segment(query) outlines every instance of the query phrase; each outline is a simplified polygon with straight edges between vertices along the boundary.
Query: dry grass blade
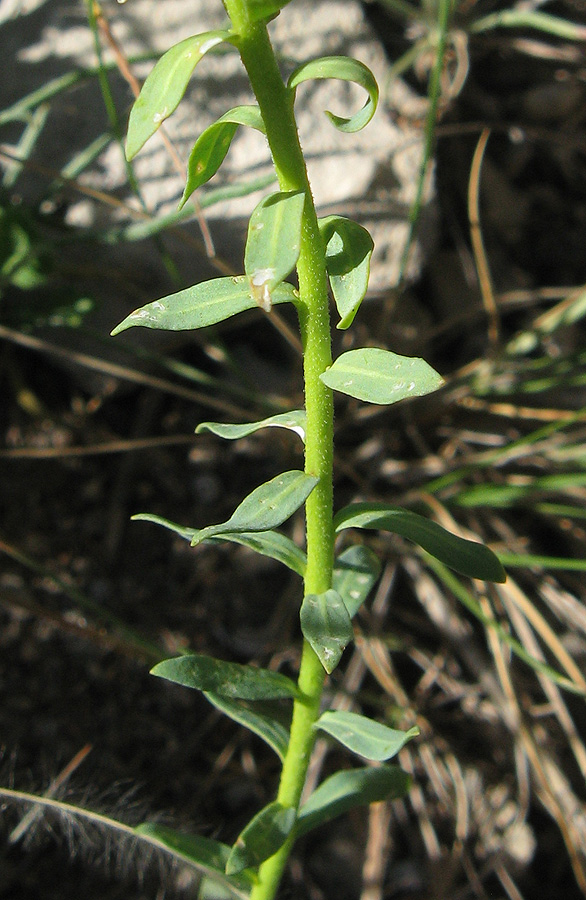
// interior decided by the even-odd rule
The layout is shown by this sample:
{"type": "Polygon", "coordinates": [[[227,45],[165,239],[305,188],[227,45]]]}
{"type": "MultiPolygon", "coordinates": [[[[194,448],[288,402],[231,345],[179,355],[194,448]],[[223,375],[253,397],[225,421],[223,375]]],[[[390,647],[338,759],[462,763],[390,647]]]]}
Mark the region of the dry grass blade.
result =
{"type": "MultiPolygon", "coordinates": [[[[533,656],[543,659],[543,654],[527,623],[530,622],[560,661],[574,680],[584,681],[582,674],[559,640],[533,605],[516,584],[510,578],[506,586],[499,586],[498,593],[516,630],[527,649],[533,656]],[[561,649],[563,658],[558,655],[561,649]]],[[[559,690],[548,678],[538,673],[538,677],[542,688],[550,702],[552,711],[564,731],[582,775],[586,780],[586,748],[579,736],[575,725],[559,690]]]]}
{"type": "MultiPolygon", "coordinates": [[[[54,797],[85,759],[92,749],[92,744],[86,744],[70,761],[52,781],[44,795],[45,799],[54,797]]],[[[25,814],[19,823],[10,833],[8,837],[8,841],[11,845],[21,840],[38,817],[43,813],[39,806],[33,806],[31,810],[25,814]]]]}
{"type": "MultiPolygon", "coordinates": [[[[559,768],[542,742],[536,736],[531,726],[526,723],[520,709],[508,662],[501,643],[495,631],[489,628],[487,635],[499,679],[515,722],[515,733],[528,758],[536,785],[537,793],[545,807],[556,822],[566,846],[576,881],[581,891],[586,893],[586,873],[583,862],[584,850],[584,842],[574,816],[568,817],[568,801],[570,797],[575,807],[576,797],[568,787],[566,779],[562,779],[559,768]],[[560,777],[553,778],[554,773],[560,777]]],[[[487,595],[481,595],[480,601],[487,617],[494,615],[487,595]]]]}
{"type": "Polygon", "coordinates": [[[0,337],[27,348],[61,358],[86,368],[124,380],[143,385],[226,413],[231,416],[243,416],[243,409],[209,394],[186,388],[169,381],[83,353],[60,347],[35,336],[19,332],[0,324],[0,337]]]}

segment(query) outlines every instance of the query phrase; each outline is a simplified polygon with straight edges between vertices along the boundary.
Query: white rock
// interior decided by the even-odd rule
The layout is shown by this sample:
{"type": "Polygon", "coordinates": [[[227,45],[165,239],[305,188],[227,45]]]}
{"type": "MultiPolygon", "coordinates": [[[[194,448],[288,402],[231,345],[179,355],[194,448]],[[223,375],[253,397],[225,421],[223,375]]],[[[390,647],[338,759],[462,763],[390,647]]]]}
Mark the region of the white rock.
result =
{"type": "MultiPolygon", "coordinates": [[[[340,213],[357,219],[373,233],[375,248],[370,291],[381,292],[395,285],[407,233],[406,214],[413,197],[422,152],[418,132],[397,126],[383,101],[370,125],[356,135],[338,133],[323,113],[326,108],[345,115],[364,104],[364,92],[344,82],[330,80],[300,84],[296,108],[301,140],[307,159],[311,183],[320,214],[340,213]]],[[[96,66],[93,37],[87,25],[84,2],[29,0],[0,0],[0,52],[3,59],[14,58],[0,89],[0,110],[53,77],[76,68],[96,66]]],[[[352,0],[293,0],[269,26],[285,75],[301,62],[322,55],[349,55],[366,63],[375,72],[383,98],[390,68],[381,44],[366,21],[360,5],[352,0]]],[[[115,37],[128,57],[154,50],[159,54],[188,35],[224,26],[227,22],[220,0],[130,0],[123,4],[102,0],[115,37]]],[[[254,101],[236,52],[207,55],[198,66],[183,103],[165,125],[168,132],[184,161],[199,133],[230,107],[254,101]]],[[[108,119],[94,79],[90,84],[57,97],[35,157],[58,169],[108,127],[108,119]]],[[[154,136],[135,159],[135,170],[149,213],[160,214],[174,210],[184,188],[159,134],[154,136]]],[[[268,175],[272,172],[265,139],[254,130],[240,128],[220,173],[200,193],[268,175]]],[[[262,194],[257,194],[211,206],[206,213],[218,250],[234,260],[239,257],[229,246],[238,232],[244,241],[247,218],[262,194]]],[[[126,172],[119,146],[111,144],[80,180],[137,205],[127,186],[126,172]]],[[[130,90],[116,73],[109,76],[123,119],[133,100],[130,90]]],[[[92,200],[94,224],[103,226],[125,216],[92,200]]],[[[134,66],[138,77],[144,78],[152,64],[134,66]]],[[[70,222],[80,222],[75,202],[70,211],[70,222]]],[[[87,222],[87,200],[83,199],[83,222],[87,222]]],[[[410,273],[417,267],[418,252],[414,254],[410,273]]],[[[104,49],[105,59],[112,61],[111,51],[104,49]]]]}

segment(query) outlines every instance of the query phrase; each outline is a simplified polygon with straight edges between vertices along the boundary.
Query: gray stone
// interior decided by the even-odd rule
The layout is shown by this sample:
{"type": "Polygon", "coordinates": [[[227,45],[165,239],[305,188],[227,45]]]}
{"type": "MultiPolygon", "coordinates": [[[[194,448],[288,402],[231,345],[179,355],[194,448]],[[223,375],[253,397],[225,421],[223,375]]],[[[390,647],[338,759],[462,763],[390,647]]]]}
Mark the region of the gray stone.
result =
{"type": "MultiPolygon", "coordinates": [[[[269,26],[285,74],[310,57],[329,55],[350,55],[363,61],[373,70],[381,88],[382,101],[373,123],[356,135],[338,133],[323,113],[326,108],[346,115],[364,102],[363,92],[349,84],[330,80],[303,84],[298,88],[297,121],[319,214],[340,213],[357,219],[371,231],[376,244],[370,291],[383,292],[395,285],[407,232],[406,215],[414,196],[421,155],[420,133],[396,125],[385,101],[389,70],[382,46],[365,19],[361,6],[353,0],[293,0],[269,26]]],[[[81,67],[96,66],[96,54],[84,3],[67,0],[0,0],[0,51],[5,67],[0,92],[0,109],[4,109],[54,77],[81,67]]],[[[128,0],[124,5],[104,0],[103,7],[117,41],[129,57],[155,51],[158,55],[186,36],[227,24],[220,0],[128,0]]],[[[183,102],[165,126],[181,158],[185,160],[198,134],[230,107],[253,100],[237,53],[208,54],[199,65],[183,102]]],[[[35,152],[35,159],[58,170],[109,126],[96,78],[56,98],[35,152]]],[[[174,210],[184,186],[159,135],[155,135],[137,156],[134,168],[149,214],[160,215],[174,210]]],[[[262,194],[256,193],[238,200],[224,201],[205,210],[218,254],[240,269],[247,217],[262,194]]],[[[218,175],[200,192],[255,179],[272,171],[265,139],[250,129],[239,129],[227,158],[218,175]]],[[[128,188],[127,173],[119,145],[113,141],[80,179],[86,186],[107,192],[133,207],[139,205],[128,188]]],[[[107,226],[129,219],[124,207],[114,209],[88,197],[70,203],[67,222],[81,226],[107,226]]],[[[116,72],[109,79],[120,111],[129,110],[133,99],[129,88],[116,72]]],[[[15,146],[23,127],[19,122],[3,127],[0,139],[15,146]]],[[[17,184],[24,196],[34,194],[42,177],[29,174],[17,184]]],[[[153,63],[142,63],[133,69],[142,80],[153,63]]],[[[415,250],[409,274],[416,273],[421,255],[415,250]]],[[[104,57],[113,62],[111,51],[104,48],[104,57]]]]}

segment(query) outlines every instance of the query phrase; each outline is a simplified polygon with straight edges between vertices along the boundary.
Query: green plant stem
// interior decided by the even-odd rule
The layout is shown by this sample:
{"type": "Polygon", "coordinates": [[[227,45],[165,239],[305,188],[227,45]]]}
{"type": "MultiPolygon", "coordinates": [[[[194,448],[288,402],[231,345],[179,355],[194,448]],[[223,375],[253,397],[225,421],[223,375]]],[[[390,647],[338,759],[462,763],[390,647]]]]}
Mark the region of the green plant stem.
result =
{"type": "MultiPolygon", "coordinates": [[[[293,111],[293,96],[282,80],[264,22],[250,22],[245,0],[225,0],[226,9],[239,36],[238,47],[264,120],[268,140],[281,191],[304,191],[305,197],[300,254],[297,266],[299,285],[299,316],[304,355],[305,401],[307,419],[305,461],[305,471],[320,478],[306,503],[307,564],[304,588],[306,593],[322,593],[331,587],[334,537],[332,520],[333,502],[333,393],[318,378],[331,363],[331,342],[325,254],[293,111]]],[[[288,750],[284,761],[277,799],[283,805],[298,808],[315,739],[314,724],[318,716],[325,675],[320,662],[308,643],[304,641],[298,683],[304,699],[295,702],[288,750]]],[[[260,866],[257,885],[252,889],[251,900],[271,900],[275,895],[294,840],[293,834],[276,854],[260,866]]]]}

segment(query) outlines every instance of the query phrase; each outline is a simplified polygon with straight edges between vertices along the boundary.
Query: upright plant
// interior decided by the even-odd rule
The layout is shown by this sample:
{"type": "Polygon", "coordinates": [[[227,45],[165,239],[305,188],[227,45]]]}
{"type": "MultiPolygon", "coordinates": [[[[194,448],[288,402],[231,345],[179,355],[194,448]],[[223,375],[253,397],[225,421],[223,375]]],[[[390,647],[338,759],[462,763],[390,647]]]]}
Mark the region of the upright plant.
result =
{"type": "Polygon", "coordinates": [[[348,118],[326,113],[334,126],[344,133],[365,128],[377,109],[378,89],[371,71],[358,61],[342,57],[327,57],[303,63],[284,82],[269,39],[267,24],[290,0],[224,0],[231,27],[190,37],[171,48],[156,64],[131,112],[126,153],[131,159],[179,104],[196,65],[205,53],[223,43],[239,52],[257,102],[229,110],[201,134],[191,152],[182,203],[220,168],[238,126],[252,127],[266,135],[281,190],[261,200],[250,218],[242,276],[217,278],[157,300],[131,313],[112,333],[136,326],[173,330],[202,328],[259,305],[269,316],[274,305],[292,302],[298,315],[303,352],[305,408],[248,424],[202,423],[199,428],[233,440],[269,425],[295,431],[305,443],[305,470],[280,473],[247,496],[226,522],[199,529],[183,527],[149,514],[134,517],[163,524],[195,546],[205,541],[232,541],[279,561],[304,579],[300,615],[303,646],[297,681],[271,671],[190,653],[155,665],[153,674],[199,690],[216,707],[263,738],[278,755],[283,765],[276,799],[253,817],[232,847],[197,836],[188,837],[159,826],[143,825],[142,832],[183,854],[233,896],[264,900],[275,897],[294,840],[355,806],[400,796],[408,790],[408,777],[395,765],[348,768],[329,777],[302,803],[303,788],[317,731],[325,732],[354,753],[369,760],[388,762],[418,730],[400,732],[353,712],[321,709],[325,678],[335,669],[353,635],[352,618],[378,579],[379,565],[375,554],[359,543],[335,555],[335,536],[345,529],[384,529],[406,537],[455,570],[470,577],[502,582],[505,576],[500,563],[487,547],[453,536],[434,523],[410,511],[380,503],[360,502],[333,513],[333,391],[376,404],[389,404],[436,390],[443,380],[426,362],[376,348],[353,349],[332,360],[328,287],[332,293],[343,330],[350,326],[366,293],[373,243],[366,229],[340,215],[317,219],[294,115],[295,88],[308,79],[334,78],[356,83],[367,92],[364,106],[348,118]],[[302,549],[277,528],[305,505],[306,549],[302,549]],[[272,711],[277,700],[293,708],[286,720],[272,711]],[[296,269],[298,288],[284,280],[296,269]]]}

